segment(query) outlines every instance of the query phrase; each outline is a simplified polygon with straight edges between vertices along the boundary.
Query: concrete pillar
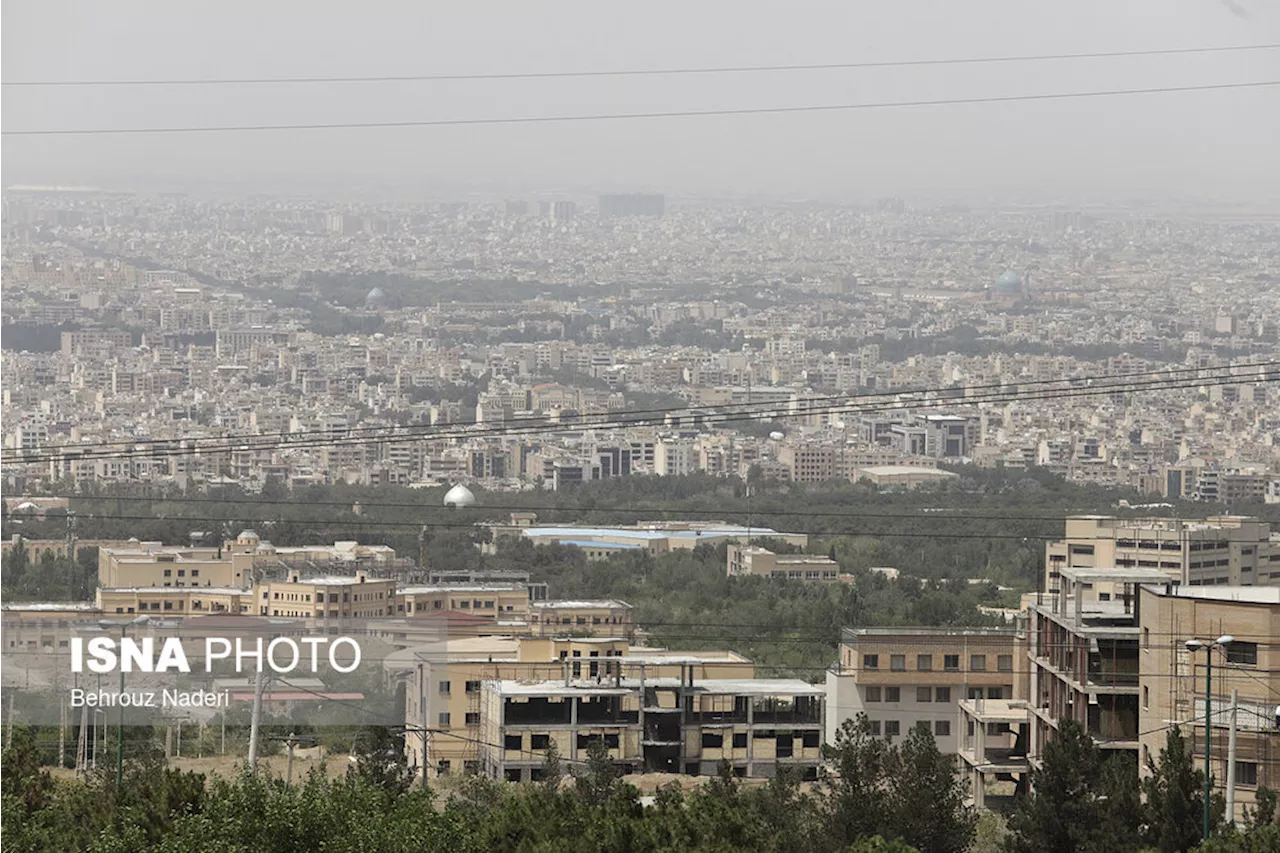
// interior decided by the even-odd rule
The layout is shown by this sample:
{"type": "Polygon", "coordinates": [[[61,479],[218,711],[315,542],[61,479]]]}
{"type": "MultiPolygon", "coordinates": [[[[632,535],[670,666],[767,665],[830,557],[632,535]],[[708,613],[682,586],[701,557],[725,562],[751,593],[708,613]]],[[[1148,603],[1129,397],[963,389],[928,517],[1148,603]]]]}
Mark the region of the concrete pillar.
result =
{"type": "Polygon", "coordinates": [[[578,704],[579,700],[578,697],[570,697],[571,706],[570,753],[570,758],[572,762],[578,760],[577,747],[577,739],[578,704]]]}

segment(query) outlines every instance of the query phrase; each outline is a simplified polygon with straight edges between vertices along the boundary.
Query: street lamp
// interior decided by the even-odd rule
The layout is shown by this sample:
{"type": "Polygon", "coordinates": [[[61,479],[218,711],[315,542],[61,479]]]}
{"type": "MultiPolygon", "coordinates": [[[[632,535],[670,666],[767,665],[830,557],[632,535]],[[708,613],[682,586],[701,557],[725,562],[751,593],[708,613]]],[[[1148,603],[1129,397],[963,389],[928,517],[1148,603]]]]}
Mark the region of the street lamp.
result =
{"type": "MultiPolygon", "coordinates": [[[[123,739],[124,715],[124,707],[123,696],[125,689],[125,682],[123,662],[118,660],[120,667],[120,694],[117,698],[119,709],[117,732],[117,751],[116,784],[117,790],[122,789],[124,752],[123,739]]],[[[104,628],[110,628],[118,626],[120,628],[122,641],[126,636],[127,628],[131,625],[143,624],[149,621],[149,616],[139,616],[128,622],[116,622],[109,620],[100,620],[99,625],[104,628]]]]}
{"type": "Polygon", "coordinates": [[[1210,833],[1211,799],[1212,784],[1210,768],[1212,736],[1211,727],[1212,653],[1215,648],[1225,648],[1234,642],[1234,636],[1225,634],[1212,641],[1204,641],[1197,639],[1188,640],[1185,644],[1189,652],[1193,653],[1203,650],[1206,654],[1205,736],[1205,769],[1203,813],[1203,826],[1202,839],[1207,840],[1210,833]]]}

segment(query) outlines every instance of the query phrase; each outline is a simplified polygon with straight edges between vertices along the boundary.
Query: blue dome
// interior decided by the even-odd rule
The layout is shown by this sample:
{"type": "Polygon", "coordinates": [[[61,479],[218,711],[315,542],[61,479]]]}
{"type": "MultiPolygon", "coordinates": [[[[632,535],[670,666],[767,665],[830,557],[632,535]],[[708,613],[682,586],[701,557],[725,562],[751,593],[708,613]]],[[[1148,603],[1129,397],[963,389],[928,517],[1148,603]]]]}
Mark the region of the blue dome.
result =
{"type": "Polygon", "coordinates": [[[1022,280],[1020,275],[1015,271],[1011,269],[1001,275],[995,282],[995,289],[998,293],[1005,294],[1020,294],[1022,291],[1022,280]]]}

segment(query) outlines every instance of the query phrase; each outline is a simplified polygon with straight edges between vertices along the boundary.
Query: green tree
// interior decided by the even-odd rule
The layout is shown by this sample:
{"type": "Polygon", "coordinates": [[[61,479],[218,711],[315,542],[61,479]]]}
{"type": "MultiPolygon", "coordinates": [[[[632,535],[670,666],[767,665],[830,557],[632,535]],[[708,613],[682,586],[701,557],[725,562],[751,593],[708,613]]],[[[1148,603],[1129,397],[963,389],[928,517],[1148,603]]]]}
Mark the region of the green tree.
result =
{"type": "Polygon", "coordinates": [[[825,835],[830,843],[847,844],[857,839],[882,834],[890,824],[890,803],[884,782],[892,759],[888,743],[872,735],[869,720],[865,714],[860,714],[854,719],[846,720],[836,732],[834,743],[823,746],[822,753],[826,762],[820,778],[821,803],[825,835]]]}
{"type": "Polygon", "coordinates": [[[620,775],[602,738],[593,738],[588,745],[586,764],[580,771],[575,773],[575,790],[581,800],[589,805],[602,805],[616,792],[620,775]]]}
{"type": "Polygon", "coordinates": [[[1113,800],[1105,786],[1103,761],[1097,746],[1076,720],[1069,718],[1062,720],[1054,737],[1045,745],[1041,768],[1031,773],[1032,791],[1020,801],[1010,820],[1011,833],[1007,846],[1010,853],[1117,853],[1132,849],[1123,837],[1117,839],[1115,832],[1118,823],[1136,825],[1138,814],[1131,814],[1127,819],[1113,811],[1109,803],[1113,800]]]}
{"type": "MultiPolygon", "coordinates": [[[[1194,768],[1189,750],[1179,728],[1175,726],[1166,734],[1166,745],[1160,752],[1157,760],[1148,759],[1149,776],[1142,780],[1141,786],[1145,801],[1146,842],[1155,847],[1162,853],[1184,853],[1201,842],[1203,833],[1204,785],[1204,772],[1194,768]]],[[[1211,829],[1216,827],[1216,818],[1211,829]]]]}
{"type": "Polygon", "coordinates": [[[957,774],[954,757],[942,755],[937,748],[934,737],[925,724],[911,729],[901,744],[895,749],[890,769],[888,804],[893,826],[903,839],[926,853],[960,853],[968,848],[974,837],[977,819],[976,811],[964,805],[966,791],[957,774]]]}

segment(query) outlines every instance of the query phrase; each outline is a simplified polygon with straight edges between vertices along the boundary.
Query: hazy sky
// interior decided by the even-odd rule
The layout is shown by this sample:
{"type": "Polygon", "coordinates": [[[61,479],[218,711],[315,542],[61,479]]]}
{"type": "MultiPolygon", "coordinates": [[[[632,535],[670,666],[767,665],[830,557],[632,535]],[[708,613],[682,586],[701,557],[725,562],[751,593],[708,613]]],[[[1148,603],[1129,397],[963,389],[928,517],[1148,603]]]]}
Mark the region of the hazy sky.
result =
{"type": "MultiPolygon", "coordinates": [[[[656,119],[563,124],[77,137],[4,137],[4,183],[160,184],[316,185],[328,190],[374,182],[420,187],[536,192],[632,189],[789,195],[938,191],[1151,193],[1280,198],[1280,88],[832,113],[656,119]]],[[[282,0],[205,2],[12,0],[3,4],[3,80],[394,75],[585,70],[955,58],[1280,43],[1280,9],[1273,0],[1080,0],[1052,3],[1017,0],[774,0],[651,0],[647,2],[343,2],[282,0]]],[[[188,87],[3,88],[3,129],[176,126],[373,121],[709,109],[887,101],[1280,80],[1280,49],[1226,54],[759,74],[577,79],[188,87]]]]}

